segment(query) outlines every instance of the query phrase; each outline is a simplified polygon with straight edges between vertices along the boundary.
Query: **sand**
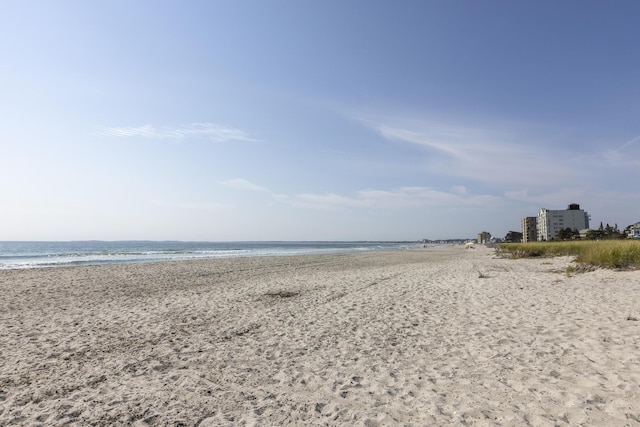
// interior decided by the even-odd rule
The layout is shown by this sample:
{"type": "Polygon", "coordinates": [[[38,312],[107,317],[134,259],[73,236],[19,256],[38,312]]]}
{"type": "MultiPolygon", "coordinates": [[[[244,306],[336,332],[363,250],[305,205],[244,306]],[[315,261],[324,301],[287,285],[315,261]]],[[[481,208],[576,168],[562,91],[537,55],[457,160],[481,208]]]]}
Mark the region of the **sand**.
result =
{"type": "Polygon", "coordinates": [[[572,261],[568,258],[516,260],[497,258],[492,249],[452,247],[399,252],[195,261],[131,265],[0,271],[0,425],[127,425],[142,426],[287,425],[424,426],[431,425],[634,426],[640,424],[640,271],[601,270],[569,276],[562,272],[572,261]]]}

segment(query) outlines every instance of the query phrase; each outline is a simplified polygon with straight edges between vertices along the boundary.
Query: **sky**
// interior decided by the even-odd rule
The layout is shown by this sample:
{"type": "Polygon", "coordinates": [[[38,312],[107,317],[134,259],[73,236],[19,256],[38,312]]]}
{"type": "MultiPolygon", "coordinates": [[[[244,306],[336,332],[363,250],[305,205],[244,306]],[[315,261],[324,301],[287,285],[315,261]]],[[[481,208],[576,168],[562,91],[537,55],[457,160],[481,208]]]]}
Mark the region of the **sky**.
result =
{"type": "Polygon", "coordinates": [[[591,215],[591,225],[616,224],[621,228],[640,220],[640,1],[613,1],[404,1],[356,0],[58,1],[4,0],[0,20],[0,240],[406,240],[470,238],[485,230],[498,237],[520,229],[521,217],[536,216],[541,208],[564,209],[576,202],[591,215]]]}

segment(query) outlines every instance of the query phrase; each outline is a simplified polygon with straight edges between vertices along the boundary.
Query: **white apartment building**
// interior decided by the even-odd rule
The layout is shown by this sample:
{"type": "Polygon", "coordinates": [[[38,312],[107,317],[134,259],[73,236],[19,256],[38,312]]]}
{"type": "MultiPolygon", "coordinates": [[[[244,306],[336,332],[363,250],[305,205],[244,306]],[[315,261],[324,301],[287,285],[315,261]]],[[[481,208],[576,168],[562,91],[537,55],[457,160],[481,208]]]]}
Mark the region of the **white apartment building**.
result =
{"type": "Polygon", "coordinates": [[[581,209],[578,204],[570,204],[566,210],[550,210],[545,208],[541,209],[538,215],[536,223],[538,241],[546,241],[554,239],[560,230],[568,228],[578,230],[589,228],[589,217],[588,213],[581,209]]]}

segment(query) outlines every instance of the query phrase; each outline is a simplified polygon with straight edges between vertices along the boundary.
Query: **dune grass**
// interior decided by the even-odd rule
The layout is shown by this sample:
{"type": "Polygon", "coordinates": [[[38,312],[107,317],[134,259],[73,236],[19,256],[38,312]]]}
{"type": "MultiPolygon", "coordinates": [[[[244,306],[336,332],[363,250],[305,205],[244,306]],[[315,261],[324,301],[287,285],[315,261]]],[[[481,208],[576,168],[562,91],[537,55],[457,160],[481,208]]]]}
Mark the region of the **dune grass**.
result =
{"type": "Polygon", "coordinates": [[[576,262],[584,264],[607,268],[640,268],[640,240],[602,240],[600,241],[571,241],[549,242],[509,243],[500,245],[499,252],[515,258],[549,256],[576,256],[576,262]]]}

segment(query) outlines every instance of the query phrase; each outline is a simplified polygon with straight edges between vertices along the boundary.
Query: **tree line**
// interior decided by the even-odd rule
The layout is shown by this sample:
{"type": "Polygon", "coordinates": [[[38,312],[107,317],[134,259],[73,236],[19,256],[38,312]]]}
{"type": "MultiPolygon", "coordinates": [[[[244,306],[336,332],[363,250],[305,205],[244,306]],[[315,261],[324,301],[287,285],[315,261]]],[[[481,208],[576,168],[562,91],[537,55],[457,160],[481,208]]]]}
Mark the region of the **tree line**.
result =
{"type": "MultiPolygon", "coordinates": [[[[619,230],[617,224],[611,226],[607,223],[605,227],[601,221],[599,229],[589,229],[586,234],[585,239],[590,240],[617,239],[623,239],[627,236],[619,230]]],[[[567,227],[567,228],[559,230],[554,240],[569,240],[582,238],[581,237],[578,230],[567,227]]]]}

